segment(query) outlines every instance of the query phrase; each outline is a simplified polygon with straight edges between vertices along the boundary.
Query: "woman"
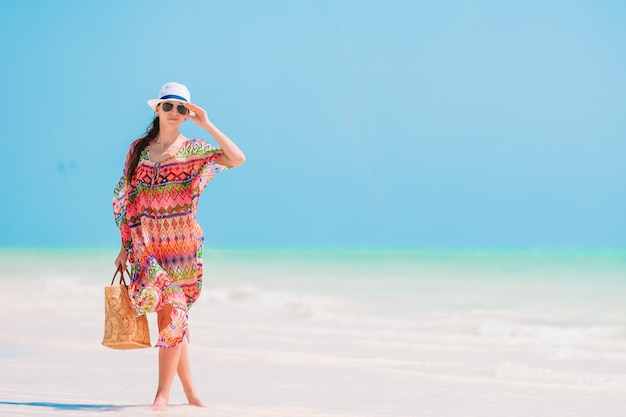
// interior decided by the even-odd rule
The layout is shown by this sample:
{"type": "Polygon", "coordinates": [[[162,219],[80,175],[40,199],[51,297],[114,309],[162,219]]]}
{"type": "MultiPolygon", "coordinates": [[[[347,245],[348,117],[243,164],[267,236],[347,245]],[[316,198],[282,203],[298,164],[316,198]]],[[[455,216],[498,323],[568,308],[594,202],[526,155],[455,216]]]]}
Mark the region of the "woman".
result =
{"type": "Polygon", "coordinates": [[[202,286],[202,259],[203,233],[195,218],[199,196],[213,176],[224,169],[241,165],[246,160],[243,152],[209,120],[205,111],[191,102],[189,90],[183,85],[171,82],[162,86],[158,98],[147,101],[156,114],[145,136],[132,142],[126,159],[123,174],[114,191],[113,207],[116,223],[121,230],[122,246],[115,262],[116,267],[125,269],[127,260],[132,265],[129,293],[138,315],[153,312],[157,313],[159,337],[156,345],[159,349],[159,382],[152,409],[161,410],[168,406],[170,388],[177,372],[190,405],[204,406],[196,391],[192,380],[189,361],[187,313],[192,304],[196,301],[202,286]],[[180,134],[179,128],[189,118],[209,133],[220,144],[218,149],[200,139],[189,139],[180,134]]]}

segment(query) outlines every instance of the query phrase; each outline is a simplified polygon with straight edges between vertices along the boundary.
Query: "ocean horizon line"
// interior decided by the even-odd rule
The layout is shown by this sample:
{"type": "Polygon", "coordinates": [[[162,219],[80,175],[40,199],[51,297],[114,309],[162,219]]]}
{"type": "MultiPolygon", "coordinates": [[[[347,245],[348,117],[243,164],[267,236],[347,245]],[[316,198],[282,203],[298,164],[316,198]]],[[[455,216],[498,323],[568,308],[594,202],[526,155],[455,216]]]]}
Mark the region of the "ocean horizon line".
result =
{"type": "MultiPolygon", "coordinates": [[[[212,253],[243,253],[306,254],[363,254],[374,253],[381,254],[450,255],[454,254],[463,255],[545,255],[564,256],[605,255],[626,256],[626,248],[574,248],[552,247],[539,248],[525,247],[503,247],[499,248],[477,247],[400,247],[396,248],[386,247],[318,247],[313,246],[287,247],[213,247],[205,246],[204,250],[205,254],[212,253]]],[[[32,253],[41,252],[50,254],[55,253],[95,253],[116,252],[119,247],[103,246],[85,246],[81,247],[67,246],[0,246],[0,253],[32,253]]]]}

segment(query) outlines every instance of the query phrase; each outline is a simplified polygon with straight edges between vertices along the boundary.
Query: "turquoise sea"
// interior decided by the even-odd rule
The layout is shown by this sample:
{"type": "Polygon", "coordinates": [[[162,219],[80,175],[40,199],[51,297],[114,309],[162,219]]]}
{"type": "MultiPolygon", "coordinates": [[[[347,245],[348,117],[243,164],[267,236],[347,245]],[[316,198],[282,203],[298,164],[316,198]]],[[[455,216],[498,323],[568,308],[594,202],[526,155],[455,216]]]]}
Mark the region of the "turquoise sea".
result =
{"type": "MultiPolygon", "coordinates": [[[[352,405],[325,402],[326,411],[337,409],[363,415],[415,415],[411,410],[419,405],[414,392],[426,392],[422,379],[448,380],[474,391],[479,386],[522,387],[536,391],[548,387],[582,402],[571,415],[591,415],[599,390],[610,397],[626,390],[626,252],[396,251],[294,250],[207,250],[205,256],[205,276],[202,296],[190,312],[192,346],[203,346],[225,360],[249,360],[256,366],[272,364],[284,370],[294,366],[314,366],[359,380],[358,374],[376,372],[376,380],[387,381],[386,414],[351,410],[352,405]]],[[[27,297],[19,304],[14,295],[36,291],[46,302],[46,311],[58,313],[67,294],[78,294],[81,301],[67,302],[77,326],[84,329],[82,343],[99,348],[102,287],[110,284],[116,250],[88,250],[6,249],[0,251],[0,280],[9,304],[26,310],[27,297]],[[74,317],[84,313],[84,320],[74,317]],[[53,299],[61,300],[56,308],[53,299]]],[[[47,400],[39,397],[28,397],[0,374],[0,415],[3,401],[47,400]]],[[[302,406],[308,402],[297,384],[287,384],[276,390],[302,406]]],[[[340,388],[367,404],[367,381],[340,388]]],[[[15,364],[16,352],[5,346],[0,349],[0,364],[15,364]]],[[[238,403],[232,392],[215,385],[213,395],[238,403]]],[[[0,328],[2,340],[9,340],[18,327],[4,326],[0,328]]],[[[19,327],[23,346],[29,347],[27,323],[19,327]]],[[[502,415],[487,402],[474,405],[488,408],[481,415],[502,415]]],[[[240,391],[249,382],[231,381],[240,391]]],[[[462,404],[459,413],[451,412],[439,415],[462,415],[462,404]]],[[[51,345],[64,343],[57,337],[51,345]]]]}

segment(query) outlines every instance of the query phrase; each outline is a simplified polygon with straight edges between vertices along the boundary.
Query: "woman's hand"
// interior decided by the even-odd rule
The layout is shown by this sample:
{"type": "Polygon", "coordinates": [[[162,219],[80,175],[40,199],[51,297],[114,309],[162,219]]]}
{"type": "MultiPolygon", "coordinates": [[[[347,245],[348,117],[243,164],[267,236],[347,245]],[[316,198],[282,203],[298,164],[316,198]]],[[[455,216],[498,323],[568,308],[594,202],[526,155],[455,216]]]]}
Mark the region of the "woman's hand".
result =
{"type": "Polygon", "coordinates": [[[194,113],[194,116],[191,115],[191,113],[187,116],[189,120],[190,119],[195,123],[202,127],[206,125],[209,121],[208,115],[204,109],[194,104],[190,103],[183,103],[184,106],[192,112],[194,113]]]}
{"type": "Polygon", "coordinates": [[[121,247],[120,251],[114,263],[117,269],[120,270],[125,270],[127,269],[126,264],[128,256],[128,253],[124,247],[121,247]]]}

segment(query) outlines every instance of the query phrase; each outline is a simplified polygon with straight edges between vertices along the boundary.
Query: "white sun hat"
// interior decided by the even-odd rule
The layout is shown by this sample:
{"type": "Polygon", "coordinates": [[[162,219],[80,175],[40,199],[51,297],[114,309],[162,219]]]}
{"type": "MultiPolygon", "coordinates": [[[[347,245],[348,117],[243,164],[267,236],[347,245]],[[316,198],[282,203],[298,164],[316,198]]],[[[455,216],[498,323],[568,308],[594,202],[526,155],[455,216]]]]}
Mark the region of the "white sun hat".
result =
{"type": "Polygon", "coordinates": [[[159,93],[158,98],[148,100],[147,103],[152,109],[156,111],[156,107],[159,103],[167,101],[172,101],[191,102],[190,93],[185,85],[174,82],[168,82],[161,87],[159,93]]]}

